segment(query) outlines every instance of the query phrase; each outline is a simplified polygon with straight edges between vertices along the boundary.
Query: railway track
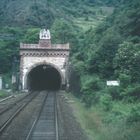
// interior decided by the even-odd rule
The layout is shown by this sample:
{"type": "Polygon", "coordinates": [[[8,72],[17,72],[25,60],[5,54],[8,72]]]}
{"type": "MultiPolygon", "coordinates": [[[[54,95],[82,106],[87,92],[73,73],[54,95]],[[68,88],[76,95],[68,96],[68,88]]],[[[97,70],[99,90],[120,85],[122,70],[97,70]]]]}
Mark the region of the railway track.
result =
{"type": "MultiPolygon", "coordinates": [[[[65,102],[64,98],[59,96],[58,91],[57,93],[49,91],[43,91],[32,94],[32,96],[27,96],[24,101],[18,103],[16,110],[12,110],[12,115],[9,115],[8,120],[6,117],[5,121],[6,120],[3,124],[4,125],[0,125],[0,140],[54,140],[65,139],[80,140],[84,140],[88,139],[86,137],[80,128],[80,127],[76,122],[71,112],[71,108],[69,108],[67,102],[65,102]],[[58,122],[59,124],[59,131],[58,128],[58,122]],[[58,98],[57,100],[56,96],[57,94],[58,98]],[[57,106],[57,102],[58,100],[58,104],[57,106]],[[59,121],[56,120],[58,119],[59,121]]],[[[4,112],[5,115],[0,115],[0,123],[3,119],[3,117],[5,117],[8,113],[4,112]]]]}
{"type": "MultiPolygon", "coordinates": [[[[19,104],[23,101],[30,96],[31,96],[32,93],[30,93],[25,96],[21,98],[16,101],[13,102],[9,104],[5,107],[6,106],[1,105],[0,111],[0,115],[1,115],[10,110],[19,104]],[[3,107],[2,108],[2,106],[3,106],[3,107]]],[[[5,101],[9,100],[13,97],[10,98],[6,100],[5,101]]],[[[3,100],[3,102],[4,102],[4,101],[3,100]]]]}
{"type": "Polygon", "coordinates": [[[19,113],[34,99],[38,94],[39,93],[31,93],[33,94],[29,94],[24,97],[21,99],[10,105],[6,108],[0,111],[0,117],[9,111],[13,112],[12,113],[10,113],[9,117],[4,120],[0,126],[0,136],[1,136],[6,128],[11,124],[12,120],[14,120],[19,113]],[[12,110],[13,108],[13,111],[12,110]]]}
{"type": "Polygon", "coordinates": [[[58,134],[58,130],[57,113],[57,106],[56,93],[54,92],[47,92],[46,96],[42,104],[41,109],[38,116],[37,117],[32,125],[31,129],[30,129],[29,133],[26,138],[26,140],[58,140],[59,138],[58,134]]]}
{"type": "Polygon", "coordinates": [[[0,100],[0,104],[1,103],[10,99],[14,97],[14,95],[10,95],[12,96],[9,96],[5,98],[0,100]]]}

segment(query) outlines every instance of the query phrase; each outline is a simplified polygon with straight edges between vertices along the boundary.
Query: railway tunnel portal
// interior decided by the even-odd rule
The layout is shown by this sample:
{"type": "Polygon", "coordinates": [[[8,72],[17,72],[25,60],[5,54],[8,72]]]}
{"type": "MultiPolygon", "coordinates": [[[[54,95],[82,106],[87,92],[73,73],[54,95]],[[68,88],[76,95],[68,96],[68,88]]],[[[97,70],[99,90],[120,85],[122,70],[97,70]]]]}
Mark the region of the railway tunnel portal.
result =
{"type": "Polygon", "coordinates": [[[49,64],[41,64],[31,69],[27,76],[27,89],[32,90],[57,90],[61,88],[62,83],[62,79],[63,79],[59,71],[54,67],[49,64]]]}
{"type": "Polygon", "coordinates": [[[63,88],[65,88],[68,84],[68,68],[69,48],[69,44],[51,44],[51,38],[49,30],[44,29],[40,31],[39,38],[40,36],[39,44],[26,44],[20,43],[20,78],[22,89],[23,90],[47,90],[45,89],[53,90],[57,90],[63,88]]]}

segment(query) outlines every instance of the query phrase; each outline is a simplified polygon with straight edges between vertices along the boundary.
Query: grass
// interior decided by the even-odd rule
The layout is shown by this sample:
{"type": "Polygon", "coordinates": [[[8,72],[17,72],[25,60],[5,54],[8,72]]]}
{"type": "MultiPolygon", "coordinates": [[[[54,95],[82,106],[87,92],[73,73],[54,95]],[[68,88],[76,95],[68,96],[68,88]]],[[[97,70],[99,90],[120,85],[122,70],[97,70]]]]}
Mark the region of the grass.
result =
{"type": "Polygon", "coordinates": [[[93,106],[90,108],[86,108],[83,103],[81,103],[80,99],[75,98],[72,94],[66,94],[66,95],[69,99],[74,101],[71,105],[74,111],[74,114],[77,119],[81,125],[81,126],[85,131],[89,139],[90,140],[139,140],[140,138],[140,133],[139,135],[140,129],[140,123],[127,124],[126,118],[130,113],[131,108],[136,104],[126,104],[122,102],[114,102],[112,106],[112,110],[108,111],[103,110],[100,105],[93,106]]]}
{"type": "Polygon", "coordinates": [[[7,96],[7,92],[4,90],[0,90],[0,98],[3,98],[7,96]]]}
{"type": "Polygon", "coordinates": [[[70,100],[74,100],[74,103],[72,105],[73,111],[74,109],[74,114],[78,121],[81,125],[82,128],[84,129],[88,136],[90,140],[93,140],[93,136],[95,139],[95,133],[99,131],[101,126],[101,122],[100,115],[96,112],[97,113],[93,112],[92,111],[92,110],[85,108],[84,104],[80,102],[80,100],[76,98],[71,94],[66,94],[66,95],[70,100]]]}

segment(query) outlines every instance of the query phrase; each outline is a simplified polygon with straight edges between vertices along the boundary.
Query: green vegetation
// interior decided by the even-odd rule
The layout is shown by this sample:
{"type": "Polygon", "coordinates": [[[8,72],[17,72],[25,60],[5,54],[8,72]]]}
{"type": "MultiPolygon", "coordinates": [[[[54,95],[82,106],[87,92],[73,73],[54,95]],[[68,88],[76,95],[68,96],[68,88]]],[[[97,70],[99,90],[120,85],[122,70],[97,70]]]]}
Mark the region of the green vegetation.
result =
{"type": "Polygon", "coordinates": [[[140,4],[139,0],[127,1],[123,1],[121,6],[118,6],[111,15],[106,18],[100,25],[95,28],[91,28],[85,32],[85,34],[80,36],[79,40],[79,44],[73,48],[72,52],[71,60],[73,71],[77,77],[71,77],[71,89],[74,95],[78,97],[84,105],[83,109],[83,115],[81,112],[80,116],[85,116],[81,122],[86,121],[84,126],[89,132],[95,140],[133,140],[140,140],[139,130],[140,132],[140,108],[139,110],[140,104],[139,105],[140,97],[140,55],[140,29],[140,23],[138,19],[140,18],[140,4]],[[120,80],[120,86],[114,87],[106,87],[106,80],[120,80]],[[74,79],[79,80],[78,86],[78,90],[73,86],[72,82],[74,79]],[[79,92],[80,96],[77,96],[77,92],[79,92]]]}
{"type": "MultiPolygon", "coordinates": [[[[111,95],[114,101],[115,99],[120,100],[127,100],[130,96],[129,94],[133,87],[133,93],[136,89],[136,92],[131,95],[134,99],[139,99],[139,95],[138,91],[140,75],[139,73],[140,63],[139,64],[140,58],[140,54],[139,22],[133,22],[138,20],[140,16],[137,11],[139,10],[140,3],[136,0],[135,1],[127,3],[120,7],[115,10],[113,14],[109,17],[95,29],[88,30],[79,42],[79,44],[74,48],[72,56],[70,61],[74,64],[73,66],[75,70],[79,76],[81,85],[81,92],[83,93],[82,98],[87,99],[85,96],[91,94],[95,100],[95,93],[99,99],[98,92],[104,91],[105,92],[110,92],[111,95]],[[106,91],[105,85],[107,80],[115,80],[113,79],[120,80],[121,85],[117,90],[113,89],[113,90],[106,91]],[[137,13],[135,16],[131,16],[136,13],[137,13]]],[[[90,96],[90,101],[85,101],[89,104],[92,104],[92,100],[90,96]]]]}
{"type": "Polygon", "coordinates": [[[81,101],[82,107],[78,114],[81,118],[82,125],[95,140],[139,140],[140,136],[138,132],[140,129],[140,108],[139,102],[140,100],[140,33],[140,4],[139,0],[79,0],[66,0],[68,1],[60,0],[42,0],[38,1],[28,0],[21,1],[15,0],[6,0],[0,2],[0,73],[5,76],[5,81],[9,83],[8,77],[11,77],[12,69],[12,61],[14,56],[19,59],[19,42],[34,43],[38,43],[38,33],[41,28],[48,28],[51,30],[53,43],[65,43],[70,42],[71,48],[71,52],[70,56],[71,66],[70,90],[77,98],[77,102],[81,101]],[[106,80],[120,80],[120,86],[116,87],[106,87],[106,80]]]}
{"type": "Polygon", "coordinates": [[[80,0],[76,0],[74,1],[70,0],[66,1],[60,0],[55,1],[53,0],[42,0],[38,1],[34,0],[28,0],[22,1],[16,0],[12,1],[6,0],[0,2],[0,67],[0,73],[11,73],[13,57],[19,58],[19,46],[20,42],[31,43],[38,43],[38,35],[40,28],[47,28],[51,29],[52,34],[53,42],[60,43],[68,42],[78,44],[76,43],[77,37],[79,33],[83,32],[83,29],[87,30],[91,27],[94,27],[104,19],[109,13],[104,10],[105,14],[101,13],[102,9],[97,7],[103,7],[103,4],[95,5],[91,5],[87,2],[80,0]],[[97,19],[100,15],[101,19],[97,19]]]}
{"type": "Polygon", "coordinates": [[[81,101],[73,96],[71,93],[67,94],[69,100],[73,100],[74,102],[70,103],[75,113],[75,116],[87,134],[89,139],[90,140],[130,140],[134,139],[135,140],[139,140],[140,136],[139,137],[140,114],[139,110],[140,108],[140,104],[130,103],[125,103],[121,101],[117,102],[112,102],[108,104],[109,98],[107,97],[102,97],[105,99],[102,99],[101,104],[95,105],[90,108],[85,107],[84,103],[81,103],[81,101]],[[110,107],[111,105],[110,111],[107,109],[109,104],[110,107]]]}
{"type": "Polygon", "coordinates": [[[4,98],[4,97],[8,96],[7,92],[3,90],[0,90],[0,98],[4,98]]]}

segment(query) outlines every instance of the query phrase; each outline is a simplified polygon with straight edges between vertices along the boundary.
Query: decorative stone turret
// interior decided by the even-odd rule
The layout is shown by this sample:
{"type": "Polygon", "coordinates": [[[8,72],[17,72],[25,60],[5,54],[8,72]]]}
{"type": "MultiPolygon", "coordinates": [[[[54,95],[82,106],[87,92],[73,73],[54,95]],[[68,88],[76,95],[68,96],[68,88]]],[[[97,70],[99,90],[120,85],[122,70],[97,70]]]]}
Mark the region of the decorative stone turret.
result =
{"type": "Polygon", "coordinates": [[[47,28],[47,31],[46,29],[42,29],[40,32],[39,38],[40,37],[39,43],[39,47],[51,47],[51,37],[50,32],[47,28]]]}

